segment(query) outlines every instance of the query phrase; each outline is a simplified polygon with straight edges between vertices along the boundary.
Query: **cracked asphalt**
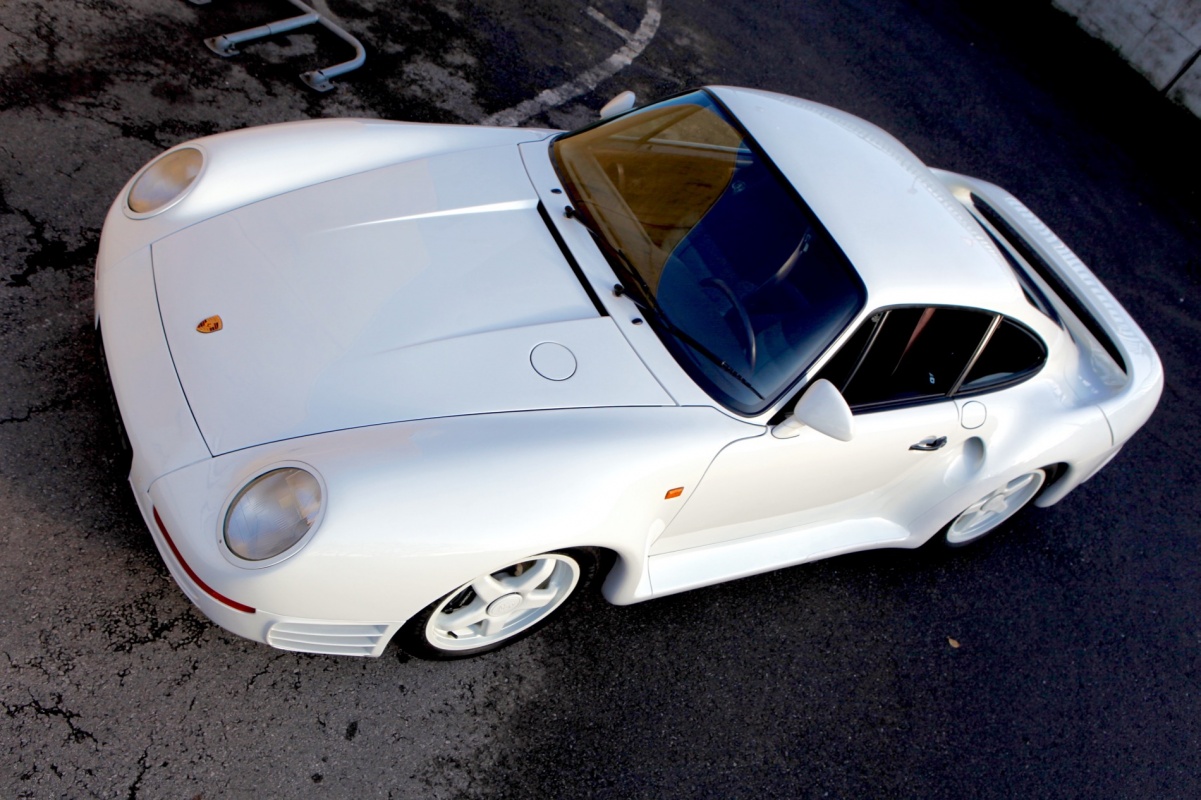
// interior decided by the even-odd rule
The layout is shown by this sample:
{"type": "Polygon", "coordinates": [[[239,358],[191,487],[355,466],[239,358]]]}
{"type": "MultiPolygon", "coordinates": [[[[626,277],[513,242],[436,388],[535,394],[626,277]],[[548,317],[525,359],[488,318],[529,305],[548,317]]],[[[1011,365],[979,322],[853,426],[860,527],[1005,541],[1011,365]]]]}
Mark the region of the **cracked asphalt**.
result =
{"type": "Polygon", "coordinates": [[[323,4],[369,47],[368,63],[325,96],[308,91],[296,76],[350,56],[337,39],[305,33],[277,36],[223,60],[202,47],[202,39],[294,13],[276,0],[194,6],[182,0],[6,0],[0,7],[0,790],[2,798],[415,797],[1201,797],[1201,554],[1197,497],[1201,254],[1201,122],[1165,101],[1114,56],[1041,1],[983,4],[945,0],[813,0],[803,3],[709,3],[704,0],[438,0],[414,3],[335,0],[323,4]],[[160,150],[185,138],[248,125],[319,116],[366,116],[472,124],[565,86],[523,124],[576,127],[622,88],[648,100],[706,82],[746,85],[804,96],[860,114],[896,134],[929,163],[993,180],[1023,198],[1103,279],[1157,342],[1168,378],[1158,413],[1108,469],[1053,509],[1028,512],[978,546],[951,554],[885,551],[835,559],[621,609],[591,597],[541,635],[479,660],[439,665],[406,659],[392,649],[379,661],[299,655],[240,640],[211,625],[170,582],[125,485],[92,336],[92,265],[105,209],[129,175],[160,150]],[[639,31],[653,5],[662,17],[632,62],[590,86],[586,77],[639,31]]]}

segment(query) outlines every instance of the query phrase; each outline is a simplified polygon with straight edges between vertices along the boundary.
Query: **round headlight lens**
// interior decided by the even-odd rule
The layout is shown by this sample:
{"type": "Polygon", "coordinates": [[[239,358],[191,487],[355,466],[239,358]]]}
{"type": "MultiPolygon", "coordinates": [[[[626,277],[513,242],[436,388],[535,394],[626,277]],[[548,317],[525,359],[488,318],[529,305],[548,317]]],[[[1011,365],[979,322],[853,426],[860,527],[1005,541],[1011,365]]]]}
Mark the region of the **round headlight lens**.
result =
{"type": "Polygon", "coordinates": [[[317,519],[322,503],[321,486],[313,475],[299,468],[288,467],[273,470],[257,477],[239,492],[227,513],[224,526],[224,537],[228,549],[243,560],[261,561],[281,554],[296,544],[310,531],[317,519]]]}
{"type": "Polygon", "coordinates": [[[194,183],[205,161],[202,152],[195,147],[184,147],[164,154],[152,163],[135,181],[129,192],[127,200],[129,209],[137,214],[150,214],[162,210],[183,196],[194,183]]]}

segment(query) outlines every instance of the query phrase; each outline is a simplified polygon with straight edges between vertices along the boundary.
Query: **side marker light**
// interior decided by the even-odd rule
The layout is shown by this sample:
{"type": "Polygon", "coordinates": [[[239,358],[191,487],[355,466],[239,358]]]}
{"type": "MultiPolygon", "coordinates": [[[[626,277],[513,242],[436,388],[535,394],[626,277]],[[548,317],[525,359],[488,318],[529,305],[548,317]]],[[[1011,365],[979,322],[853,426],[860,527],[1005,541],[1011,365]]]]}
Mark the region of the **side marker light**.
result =
{"type": "Polygon", "coordinates": [[[668,490],[665,496],[665,499],[674,499],[681,496],[684,490],[684,487],[678,487],[668,490]]]}
{"type": "Polygon", "coordinates": [[[189,578],[203,591],[218,601],[240,612],[252,614],[256,613],[256,609],[233,600],[214,590],[198,576],[183,558],[167,530],[156,508],[152,509],[154,520],[166,543],[180,565],[189,578]]]}

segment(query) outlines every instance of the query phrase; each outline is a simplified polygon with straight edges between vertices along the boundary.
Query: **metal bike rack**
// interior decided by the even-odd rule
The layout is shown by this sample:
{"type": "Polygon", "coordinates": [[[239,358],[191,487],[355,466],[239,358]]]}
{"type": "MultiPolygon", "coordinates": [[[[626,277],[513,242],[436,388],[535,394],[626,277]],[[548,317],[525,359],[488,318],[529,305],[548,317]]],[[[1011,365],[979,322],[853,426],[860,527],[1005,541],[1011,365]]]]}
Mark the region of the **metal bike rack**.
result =
{"type": "MultiPolygon", "coordinates": [[[[334,88],[332,79],[358,68],[365,62],[365,48],[357,39],[326,16],[299,0],[286,0],[303,13],[299,15],[258,26],[205,39],[205,44],[216,54],[225,58],[239,54],[238,45],[258,39],[314,25],[319,25],[332,33],[354,48],[355,55],[352,59],[321,69],[305,72],[300,75],[301,80],[312,89],[321,92],[327,92],[334,88]]],[[[211,0],[188,0],[195,5],[207,5],[211,0]]]]}

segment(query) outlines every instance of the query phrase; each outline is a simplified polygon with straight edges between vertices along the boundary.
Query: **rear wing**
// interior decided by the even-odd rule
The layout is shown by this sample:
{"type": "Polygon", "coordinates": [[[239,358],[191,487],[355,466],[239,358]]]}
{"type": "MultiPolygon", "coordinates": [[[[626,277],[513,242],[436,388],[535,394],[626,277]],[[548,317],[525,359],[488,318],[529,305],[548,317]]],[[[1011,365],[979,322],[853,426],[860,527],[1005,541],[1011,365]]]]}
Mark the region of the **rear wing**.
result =
{"type": "Polygon", "coordinates": [[[986,229],[1015,255],[1020,267],[1056,301],[1054,305],[1102,383],[1097,389],[1096,402],[1109,422],[1115,446],[1123,444],[1151,416],[1162,391],[1164,377],[1161,362],[1145,333],[1097,277],[1036,215],[1007,191],[990,183],[940,170],[933,172],[986,229]]]}

